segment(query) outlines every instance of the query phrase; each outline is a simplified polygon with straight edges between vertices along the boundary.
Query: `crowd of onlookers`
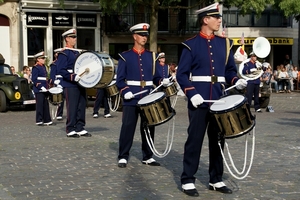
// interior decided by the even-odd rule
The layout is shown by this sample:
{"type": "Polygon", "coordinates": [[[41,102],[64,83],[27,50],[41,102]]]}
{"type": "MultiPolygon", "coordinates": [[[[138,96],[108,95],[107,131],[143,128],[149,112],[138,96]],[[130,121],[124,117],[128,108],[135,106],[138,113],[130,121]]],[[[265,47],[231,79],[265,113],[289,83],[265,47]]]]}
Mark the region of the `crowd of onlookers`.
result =
{"type": "Polygon", "coordinates": [[[289,93],[294,90],[298,90],[299,85],[298,81],[298,77],[300,77],[300,71],[298,71],[298,67],[291,62],[293,61],[290,60],[288,55],[286,55],[286,58],[282,64],[276,66],[276,69],[273,69],[271,65],[268,63],[263,63],[264,71],[264,72],[261,77],[261,81],[271,85],[271,89],[272,87],[274,89],[276,93],[281,93],[285,92],[289,93]]]}

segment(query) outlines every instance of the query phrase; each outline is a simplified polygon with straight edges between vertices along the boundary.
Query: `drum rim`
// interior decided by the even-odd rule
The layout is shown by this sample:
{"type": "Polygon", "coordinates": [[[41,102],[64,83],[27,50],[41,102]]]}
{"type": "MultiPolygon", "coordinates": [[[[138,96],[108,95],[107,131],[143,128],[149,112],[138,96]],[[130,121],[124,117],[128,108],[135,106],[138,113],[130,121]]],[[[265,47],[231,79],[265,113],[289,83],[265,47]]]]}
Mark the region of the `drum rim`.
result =
{"type": "Polygon", "coordinates": [[[51,94],[59,94],[63,92],[63,89],[59,87],[53,87],[48,90],[51,94]],[[57,93],[50,92],[54,89],[57,89],[61,91],[57,93]]]}

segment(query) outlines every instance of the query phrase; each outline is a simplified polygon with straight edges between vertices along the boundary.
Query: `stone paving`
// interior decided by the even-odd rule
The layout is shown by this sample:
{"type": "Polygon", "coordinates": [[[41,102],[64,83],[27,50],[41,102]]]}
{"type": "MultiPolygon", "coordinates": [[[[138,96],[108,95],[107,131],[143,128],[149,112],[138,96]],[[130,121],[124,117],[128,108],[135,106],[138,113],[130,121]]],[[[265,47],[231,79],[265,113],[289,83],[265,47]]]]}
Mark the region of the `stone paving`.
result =
{"type": "MultiPolygon", "coordinates": [[[[118,139],[121,123],[121,112],[112,112],[112,118],[105,118],[101,116],[97,119],[92,118],[92,107],[87,108],[86,118],[87,122],[86,128],[93,136],[89,138],[66,138],[65,133],[65,121],[55,121],[54,126],[35,126],[35,111],[15,110],[0,114],[0,200],[47,199],[135,199],[140,200],[153,199],[157,200],[180,199],[278,199],[299,199],[300,191],[300,120],[300,93],[294,92],[289,94],[272,94],[270,104],[275,111],[274,113],[266,112],[256,114],[255,134],[253,132],[248,136],[247,169],[249,165],[253,135],[255,135],[255,145],[253,164],[248,176],[241,180],[234,179],[226,167],[224,171],[224,182],[233,190],[233,194],[223,194],[208,190],[208,157],[207,136],[204,144],[197,176],[196,186],[200,194],[198,198],[189,197],[182,193],[180,188],[180,175],[182,171],[182,160],[183,148],[186,137],[186,130],[188,125],[186,104],[185,97],[179,96],[175,107],[176,115],[170,122],[175,121],[175,133],[172,148],[169,154],[163,158],[155,158],[161,163],[160,167],[145,166],[141,162],[141,143],[139,131],[137,130],[131,151],[131,155],[127,168],[117,168],[118,139]]],[[[245,143],[246,135],[226,140],[231,154],[238,170],[242,170],[245,154],[245,143]]],[[[165,149],[169,122],[156,127],[156,148],[162,153],[165,149]]],[[[100,114],[104,113],[102,108],[100,114]]]]}

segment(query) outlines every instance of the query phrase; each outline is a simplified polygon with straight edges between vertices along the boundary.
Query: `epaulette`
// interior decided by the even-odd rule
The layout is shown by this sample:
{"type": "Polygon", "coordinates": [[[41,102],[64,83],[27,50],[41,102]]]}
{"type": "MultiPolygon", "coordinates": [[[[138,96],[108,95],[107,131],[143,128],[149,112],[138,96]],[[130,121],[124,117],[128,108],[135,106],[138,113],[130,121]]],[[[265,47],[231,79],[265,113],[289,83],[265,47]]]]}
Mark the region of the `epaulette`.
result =
{"type": "Polygon", "coordinates": [[[126,62],[125,58],[119,53],[120,54],[118,54],[123,61],[126,62]]]}
{"type": "Polygon", "coordinates": [[[186,43],[182,42],[183,45],[191,51],[191,49],[186,43]]]}

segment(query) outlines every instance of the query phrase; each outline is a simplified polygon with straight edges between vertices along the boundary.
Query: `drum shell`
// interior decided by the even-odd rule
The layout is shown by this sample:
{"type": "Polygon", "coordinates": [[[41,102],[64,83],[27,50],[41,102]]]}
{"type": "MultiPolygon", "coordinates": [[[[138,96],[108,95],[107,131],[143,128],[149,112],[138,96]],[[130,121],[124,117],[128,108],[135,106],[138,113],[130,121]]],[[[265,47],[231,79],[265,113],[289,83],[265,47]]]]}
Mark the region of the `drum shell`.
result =
{"type": "Polygon", "coordinates": [[[63,96],[63,89],[54,87],[50,89],[49,92],[50,93],[48,97],[49,102],[53,105],[58,105],[63,102],[64,97],[63,96]],[[60,92],[55,92],[54,94],[52,91],[53,89],[58,91],[60,92]]]}
{"type": "Polygon", "coordinates": [[[116,82],[114,81],[112,81],[111,84],[110,84],[105,88],[109,96],[111,97],[119,94],[119,91],[116,85],[116,82]]]}
{"type": "MultiPolygon", "coordinates": [[[[157,92],[163,94],[158,98],[148,103],[143,103],[139,102],[143,99],[143,97],[138,103],[137,106],[138,106],[141,112],[142,117],[147,121],[147,125],[150,126],[156,126],[164,123],[168,121],[175,115],[175,110],[171,107],[170,103],[163,92],[157,92]]],[[[150,94],[144,98],[148,98],[154,94],[150,94]]]]}
{"type": "Polygon", "coordinates": [[[163,88],[163,90],[165,93],[167,97],[169,97],[177,94],[178,90],[176,86],[176,83],[173,82],[171,83],[166,87],[163,88]]]}
{"type": "Polygon", "coordinates": [[[254,121],[249,109],[249,106],[245,97],[242,102],[235,106],[224,110],[222,111],[216,111],[210,110],[211,115],[212,114],[218,125],[218,127],[221,133],[225,135],[223,136],[228,139],[238,137],[243,135],[247,133],[252,130],[255,125],[255,121],[254,121]]]}

